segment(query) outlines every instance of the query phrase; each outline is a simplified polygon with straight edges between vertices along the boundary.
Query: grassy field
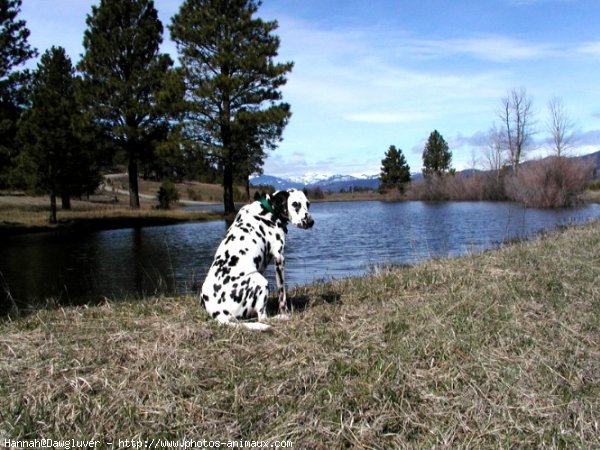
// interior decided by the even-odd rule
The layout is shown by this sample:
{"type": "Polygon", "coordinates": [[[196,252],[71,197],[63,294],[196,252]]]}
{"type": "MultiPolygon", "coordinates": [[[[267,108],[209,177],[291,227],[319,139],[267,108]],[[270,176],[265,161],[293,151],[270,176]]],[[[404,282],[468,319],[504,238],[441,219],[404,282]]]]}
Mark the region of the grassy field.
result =
{"type": "Polygon", "coordinates": [[[600,222],[480,254],[378,271],[369,276],[304,287],[291,291],[295,311],[290,321],[275,323],[271,334],[222,327],[209,320],[194,298],[159,298],[92,307],[40,311],[32,316],[0,323],[0,446],[4,439],[98,439],[105,448],[107,439],[208,439],[290,440],[297,449],[378,448],[600,448],[600,222]]]}
{"type": "Polygon", "coordinates": [[[59,207],[57,215],[58,224],[52,225],[48,224],[49,210],[49,198],[45,196],[12,195],[8,192],[0,196],[0,235],[37,231],[83,227],[92,228],[117,228],[148,225],[170,224],[179,222],[211,220],[222,218],[222,214],[199,211],[184,211],[179,207],[194,202],[210,203],[223,193],[219,186],[192,182],[181,183],[177,185],[182,202],[169,210],[155,209],[158,204],[156,196],[160,183],[140,180],[140,199],[141,207],[138,211],[129,208],[129,197],[126,190],[126,177],[116,177],[111,180],[111,186],[105,191],[100,191],[86,200],[72,200],[72,210],[62,210],[58,199],[59,207]]]}

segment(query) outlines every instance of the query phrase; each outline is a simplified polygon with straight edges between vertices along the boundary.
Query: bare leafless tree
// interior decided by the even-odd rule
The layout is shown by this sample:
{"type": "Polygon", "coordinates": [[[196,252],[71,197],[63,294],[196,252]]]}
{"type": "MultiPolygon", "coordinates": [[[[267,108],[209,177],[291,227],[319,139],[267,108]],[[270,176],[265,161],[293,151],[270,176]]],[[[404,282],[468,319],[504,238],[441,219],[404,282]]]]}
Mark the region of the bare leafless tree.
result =
{"type": "Polygon", "coordinates": [[[504,155],[503,136],[502,131],[498,129],[495,122],[488,133],[488,139],[487,146],[485,149],[485,154],[487,165],[486,169],[496,173],[498,179],[501,171],[507,161],[504,155]]]}
{"type": "Polygon", "coordinates": [[[518,166],[527,150],[534,132],[533,128],[534,124],[533,119],[532,100],[528,97],[525,88],[513,89],[502,99],[499,114],[503,128],[503,144],[509,156],[510,163],[515,173],[518,171],[518,166]]]}
{"type": "Polygon", "coordinates": [[[573,121],[569,118],[562,101],[559,97],[553,97],[548,103],[548,110],[549,116],[546,126],[551,139],[551,149],[553,154],[558,157],[565,156],[573,148],[575,139],[574,125],[573,121]]]}

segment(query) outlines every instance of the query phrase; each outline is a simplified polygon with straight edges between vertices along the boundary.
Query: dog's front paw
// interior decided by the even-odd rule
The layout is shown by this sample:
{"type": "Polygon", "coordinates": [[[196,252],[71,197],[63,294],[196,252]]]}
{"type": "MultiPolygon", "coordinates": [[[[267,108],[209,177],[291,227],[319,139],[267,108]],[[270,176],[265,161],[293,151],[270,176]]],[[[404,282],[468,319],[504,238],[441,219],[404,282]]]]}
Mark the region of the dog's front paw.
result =
{"type": "Polygon", "coordinates": [[[272,319],[277,320],[286,321],[291,319],[291,318],[290,314],[286,313],[281,313],[277,315],[272,317],[272,319]]]}

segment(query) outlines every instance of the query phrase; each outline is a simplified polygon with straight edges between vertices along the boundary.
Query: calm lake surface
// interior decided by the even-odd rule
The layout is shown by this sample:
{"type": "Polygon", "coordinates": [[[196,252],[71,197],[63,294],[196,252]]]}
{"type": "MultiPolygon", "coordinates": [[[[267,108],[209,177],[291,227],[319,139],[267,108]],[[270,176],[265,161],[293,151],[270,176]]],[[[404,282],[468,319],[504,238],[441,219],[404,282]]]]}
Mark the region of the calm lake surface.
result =
{"type": "MultiPolygon", "coordinates": [[[[375,266],[396,263],[410,264],[434,257],[450,257],[491,248],[509,239],[528,237],[542,231],[573,223],[581,223],[600,218],[600,204],[592,204],[569,210],[546,210],[526,209],[513,203],[470,202],[442,203],[410,202],[395,203],[373,202],[315,203],[311,208],[316,224],[311,230],[301,230],[290,227],[286,244],[286,279],[288,287],[324,280],[365,274],[375,266]]],[[[14,300],[20,308],[31,308],[46,304],[49,297],[56,304],[80,304],[152,295],[158,293],[193,293],[201,283],[217,248],[226,231],[226,223],[214,222],[92,232],[83,234],[53,233],[23,235],[0,240],[0,313],[6,313],[14,300]]],[[[273,270],[271,266],[267,270],[271,290],[275,287],[273,270]]]]}

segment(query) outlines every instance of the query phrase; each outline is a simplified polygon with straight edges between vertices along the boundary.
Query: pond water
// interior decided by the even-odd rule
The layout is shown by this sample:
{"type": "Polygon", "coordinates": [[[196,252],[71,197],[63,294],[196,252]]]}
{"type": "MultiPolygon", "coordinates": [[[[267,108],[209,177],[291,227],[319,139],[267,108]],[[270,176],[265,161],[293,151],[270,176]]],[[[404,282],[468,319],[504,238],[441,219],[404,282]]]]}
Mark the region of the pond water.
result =
{"type": "MultiPolygon", "coordinates": [[[[600,204],[592,204],[569,210],[546,210],[526,209],[513,203],[483,202],[460,202],[438,203],[414,202],[389,203],[379,202],[348,202],[344,203],[315,203],[311,208],[316,225],[310,230],[289,229],[286,245],[286,279],[288,287],[320,280],[360,275],[379,265],[399,263],[409,264],[435,257],[450,257],[491,248],[506,240],[531,236],[538,232],[573,223],[581,223],[600,218],[600,204]]],[[[53,304],[79,304],[138,297],[162,293],[193,293],[202,281],[217,248],[227,229],[223,220],[205,223],[192,223],[167,226],[101,231],[78,234],[66,233],[47,233],[16,236],[0,241],[0,314],[6,313],[14,302],[20,308],[34,308],[48,303],[49,298],[53,304]]],[[[267,269],[271,290],[275,286],[272,266],[267,269]]]]}

